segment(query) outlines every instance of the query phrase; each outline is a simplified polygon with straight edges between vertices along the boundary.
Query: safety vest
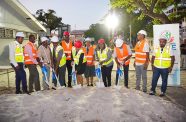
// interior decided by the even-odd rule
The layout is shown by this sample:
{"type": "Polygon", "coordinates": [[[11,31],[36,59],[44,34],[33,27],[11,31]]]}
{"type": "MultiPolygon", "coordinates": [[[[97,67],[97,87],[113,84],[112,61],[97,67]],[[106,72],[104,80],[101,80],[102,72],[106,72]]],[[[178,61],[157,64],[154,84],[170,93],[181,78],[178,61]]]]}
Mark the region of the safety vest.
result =
{"type": "MultiPolygon", "coordinates": [[[[97,51],[97,54],[100,61],[103,61],[107,59],[107,53],[109,50],[108,46],[107,48],[106,46],[105,48],[101,53],[101,49],[97,51]]],[[[109,58],[109,61],[103,63],[102,65],[107,65],[113,61],[112,57],[110,60],[109,58]]]]}
{"type": "MultiPolygon", "coordinates": [[[[125,44],[124,43],[122,47],[123,51],[122,53],[120,50],[120,48],[116,47],[115,46],[115,50],[117,55],[117,59],[119,63],[123,62],[123,60],[127,58],[129,54],[128,51],[127,45],[125,44]]],[[[128,59],[125,63],[125,65],[129,65],[130,61],[130,59],[128,59]]]]}
{"type": "Polygon", "coordinates": [[[93,60],[94,53],[94,49],[92,45],[91,47],[90,45],[89,50],[87,54],[87,48],[85,46],[83,49],[85,57],[87,61],[87,64],[90,65],[94,65],[93,60]]]}
{"type": "Polygon", "coordinates": [[[16,46],[15,51],[15,61],[18,62],[24,62],[23,48],[21,44],[16,44],[16,43],[15,41],[16,46]]]}
{"type": "Polygon", "coordinates": [[[144,64],[146,61],[146,56],[147,58],[146,53],[147,52],[143,52],[143,50],[145,43],[146,43],[148,42],[144,40],[139,42],[138,42],[135,47],[134,49],[135,51],[135,61],[136,63],[140,63],[144,64]]]}
{"type": "Polygon", "coordinates": [[[158,46],[155,50],[155,55],[154,66],[160,68],[169,68],[171,65],[171,59],[170,52],[170,48],[171,47],[167,46],[163,48],[163,52],[161,54],[161,48],[159,47],[158,46]]]}
{"type": "MultiPolygon", "coordinates": [[[[76,55],[76,50],[74,48],[72,51],[73,60],[74,58],[74,62],[77,66],[79,63],[79,59],[81,54],[84,53],[83,49],[80,49],[76,55]]],[[[86,61],[85,54],[84,56],[83,63],[87,62],[86,61]]]]}
{"type": "Polygon", "coordinates": [[[64,41],[62,41],[61,44],[63,48],[64,52],[65,53],[67,57],[66,56],[66,60],[71,60],[71,53],[72,47],[72,43],[73,42],[69,41],[69,46],[66,45],[68,44],[64,41]]]}
{"type": "MultiPolygon", "coordinates": [[[[37,57],[37,50],[35,46],[32,42],[29,41],[25,46],[30,46],[32,50],[32,54],[34,59],[38,58],[37,57]]],[[[35,64],[34,61],[33,63],[29,56],[27,52],[24,50],[24,56],[25,64],[35,64]]]]}
{"type": "MultiPolygon", "coordinates": [[[[64,50],[63,53],[63,54],[59,64],[59,68],[60,67],[66,64],[66,56],[64,52],[64,50]]],[[[59,44],[56,48],[55,53],[55,57],[58,58],[58,54],[61,49],[62,51],[63,49],[59,44]]],[[[52,43],[51,42],[50,47],[52,55],[53,57],[53,48],[54,48],[52,43]]]]}
{"type": "Polygon", "coordinates": [[[93,47],[93,49],[96,49],[97,45],[94,44],[93,47]]]}

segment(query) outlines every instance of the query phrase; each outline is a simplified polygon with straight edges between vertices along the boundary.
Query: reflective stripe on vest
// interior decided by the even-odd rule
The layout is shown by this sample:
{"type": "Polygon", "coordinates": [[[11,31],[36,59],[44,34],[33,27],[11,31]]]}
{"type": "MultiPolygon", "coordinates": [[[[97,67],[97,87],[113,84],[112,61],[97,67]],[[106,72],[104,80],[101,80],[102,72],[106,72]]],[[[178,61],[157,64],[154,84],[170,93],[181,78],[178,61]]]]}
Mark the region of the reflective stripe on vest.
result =
{"type": "MultiPolygon", "coordinates": [[[[16,62],[24,62],[23,47],[20,45],[19,44],[16,44],[16,48],[15,48],[15,60],[16,62]]],[[[16,43],[16,42],[15,42],[16,43]]]]}
{"type": "Polygon", "coordinates": [[[155,50],[155,55],[154,66],[160,68],[169,68],[171,65],[171,61],[170,50],[169,46],[165,46],[167,47],[164,47],[162,54],[161,52],[161,48],[160,47],[156,49],[155,50]]]}
{"type": "MultiPolygon", "coordinates": [[[[74,61],[74,62],[77,66],[79,63],[79,59],[81,54],[84,53],[83,49],[80,49],[76,55],[76,51],[77,50],[73,49],[72,53],[74,61]]],[[[86,61],[85,55],[84,54],[83,63],[87,62],[86,61]]]]}
{"type": "Polygon", "coordinates": [[[69,46],[66,45],[68,44],[64,41],[62,41],[61,44],[63,48],[65,54],[67,55],[66,60],[71,60],[71,53],[72,47],[72,43],[73,42],[69,41],[69,46]]]}
{"type": "MultiPolygon", "coordinates": [[[[66,56],[64,52],[63,53],[63,54],[59,64],[59,68],[60,67],[66,64],[66,56]]],[[[56,58],[58,58],[58,54],[60,50],[64,50],[63,49],[59,44],[56,48],[55,55],[56,58]]],[[[54,48],[52,43],[51,45],[50,43],[50,47],[52,55],[53,55],[53,48],[54,48]]]]}
{"type": "MultiPolygon", "coordinates": [[[[120,50],[120,48],[116,47],[115,46],[115,50],[117,55],[118,62],[122,64],[123,60],[127,58],[129,54],[128,51],[127,45],[125,44],[124,43],[122,47],[123,51],[122,53],[120,50]]],[[[128,59],[125,63],[125,65],[129,65],[130,61],[130,59],[128,59]]]]}
{"type": "Polygon", "coordinates": [[[143,50],[145,43],[146,43],[148,42],[144,40],[142,41],[137,43],[134,49],[135,51],[135,62],[138,63],[145,63],[146,61],[146,52],[143,52],[143,50]]]}
{"type": "Polygon", "coordinates": [[[83,48],[84,54],[87,61],[87,64],[92,65],[94,65],[93,60],[94,53],[94,49],[91,45],[89,48],[89,52],[87,54],[87,50],[86,47],[83,48]]]}
{"type": "MultiPolygon", "coordinates": [[[[105,48],[102,52],[101,54],[101,50],[98,50],[97,53],[98,57],[100,61],[103,61],[107,59],[107,53],[109,49],[110,48],[106,47],[105,48]]],[[[109,58],[109,61],[103,63],[102,65],[107,65],[113,61],[112,56],[110,60],[109,58]]]]}
{"type": "MultiPolygon", "coordinates": [[[[32,50],[32,54],[34,59],[38,58],[37,57],[37,50],[34,44],[30,42],[29,41],[26,45],[26,46],[30,46],[32,50]]],[[[34,61],[33,63],[29,56],[27,52],[24,50],[24,56],[25,64],[34,64],[34,61]]]]}

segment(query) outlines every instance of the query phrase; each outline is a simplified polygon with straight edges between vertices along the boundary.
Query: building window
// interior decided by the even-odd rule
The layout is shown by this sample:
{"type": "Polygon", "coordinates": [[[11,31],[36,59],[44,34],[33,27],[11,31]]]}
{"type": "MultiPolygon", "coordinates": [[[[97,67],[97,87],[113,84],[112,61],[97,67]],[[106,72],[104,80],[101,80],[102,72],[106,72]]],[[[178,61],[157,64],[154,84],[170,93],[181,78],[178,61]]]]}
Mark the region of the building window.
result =
{"type": "Polygon", "coordinates": [[[13,38],[13,30],[7,29],[5,29],[5,38],[13,38]]]}
{"type": "Polygon", "coordinates": [[[4,39],[13,38],[13,30],[10,29],[0,28],[0,38],[6,38],[4,39]]]}
{"type": "Polygon", "coordinates": [[[4,28],[0,28],[0,38],[5,38],[5,29],[4,28]]]}

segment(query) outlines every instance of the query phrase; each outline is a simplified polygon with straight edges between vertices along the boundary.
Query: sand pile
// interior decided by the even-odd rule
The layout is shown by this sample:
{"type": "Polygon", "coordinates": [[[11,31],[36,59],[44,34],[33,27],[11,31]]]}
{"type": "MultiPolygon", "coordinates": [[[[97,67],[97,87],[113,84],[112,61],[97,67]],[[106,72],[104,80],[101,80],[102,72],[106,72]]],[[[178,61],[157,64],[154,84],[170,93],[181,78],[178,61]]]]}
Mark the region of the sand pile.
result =
{"type": "Polygon", "coordinates": [[[186,120],[186,113],[174,104],[168,101],[164,100],[158,96],[149,96],[149,95],[133,89],[129,89],[123,88],[119,90],[112,88],[95,88],[97,87],[89,88],[86,87],[81,89],[75,89],[77,90],[66,88],[61,90],[51,91],[44,91],[36,92],[31,95],[26,95],[5,94],[0,96],[0,122],[10,122],[14,121],[21,122],[85,122],[100,122],[128,122],[147,122],[156,121],[177,122],[181,122],[186,120]]]}

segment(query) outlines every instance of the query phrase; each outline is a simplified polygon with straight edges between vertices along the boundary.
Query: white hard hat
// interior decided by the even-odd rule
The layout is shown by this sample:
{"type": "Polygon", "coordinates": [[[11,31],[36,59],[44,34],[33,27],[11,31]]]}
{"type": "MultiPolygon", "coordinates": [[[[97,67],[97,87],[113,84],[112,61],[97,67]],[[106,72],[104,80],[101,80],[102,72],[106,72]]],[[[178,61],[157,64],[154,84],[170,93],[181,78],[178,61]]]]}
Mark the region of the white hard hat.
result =
{"type": "Polygon", "coordinates": [[[142,34],[146,36],[147,36],[147,32],[145,30],[141,30],[136,34],[142,34]]]}
{"type": "Polygon", "coordinates": [[[22,32],[17,32],[16,35],[16,37],[24,37],[24,33],[22,32]]]}
{"type": "Polygon", "coordinates": [[[87,37],[85,40],[85,42],[90,41],[91,41],[91,38],[87,37]]]}
{"type": "Polygon", "coordinates": [[[159,41],[161,39],[168,40],[166,36],[162,34],[161,36],[160,34],[159,41]]]}
{"type": "Polygon", "coordinates": [[[58,30],[55,30],[54,34],[57,35],[59,34],[58,30]]]}
{"type": "Polygon", "coordinates": [[[53,36],[51,39],[51,42],[59,42],[59,40],[57,36],[53,36]]]}
{"type": "Polygon", "coordinates": [[[46,37],[41,37],[41,42],[48,41],[48,38],[46,37]]]}
{"type": "Polygon", "coordinates": [[[159,39],[164,39],[168,41],[170,40],[171,36],[171,32],[167,30],[163,31],[160,35],[159,39]]]}
{"type": "Polygon", "coordinates": [[[55,30],[51,30],[51,34],[55,34],[55,30]]]}
{"type": "Polygon", "coordinates": [[[121,47],[123,43],[123,40],[118,38],[115,42],[116,46],[117,47],[121,47]]]}

